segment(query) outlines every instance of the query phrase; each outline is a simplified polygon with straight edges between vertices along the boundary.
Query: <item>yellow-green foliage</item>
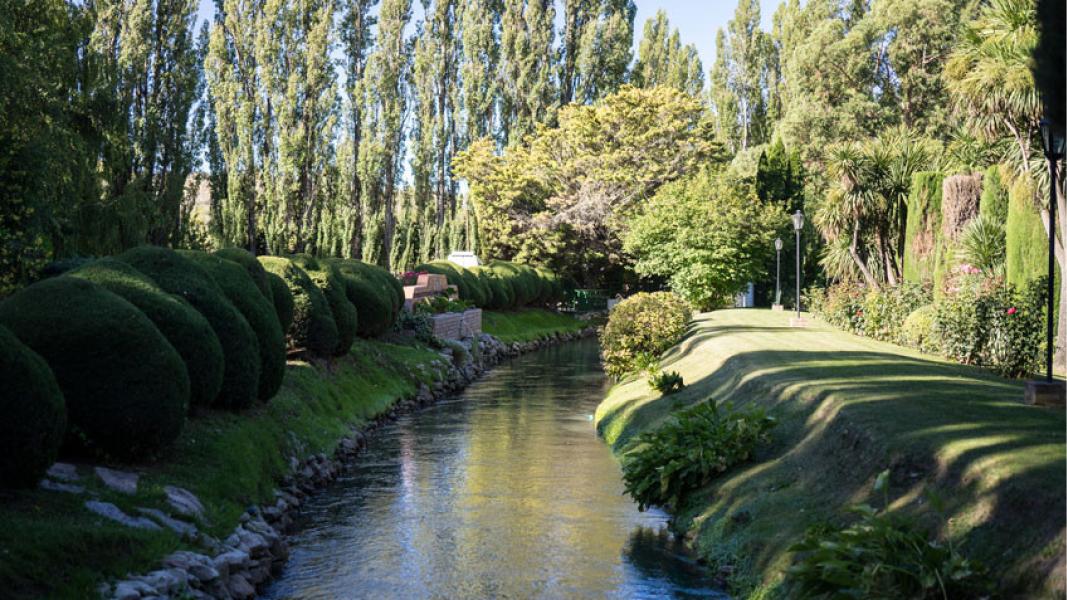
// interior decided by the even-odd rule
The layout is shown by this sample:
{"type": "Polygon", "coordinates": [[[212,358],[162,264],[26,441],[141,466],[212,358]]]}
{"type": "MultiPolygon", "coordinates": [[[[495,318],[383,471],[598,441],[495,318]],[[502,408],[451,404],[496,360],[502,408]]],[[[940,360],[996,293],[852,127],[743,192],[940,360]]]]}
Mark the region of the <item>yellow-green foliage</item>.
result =
{"type": "Polygon", "coordinates": [[[66,425],[66,412],[63,396],[51,370],[41,357],[23,344],[7,329],[0,325],[0,380],[4,389],[0,396],[0,414],[5,415],[0,421],[0,488],[33,487],[56,458],[66,425]]]}
{"type": "Polygon", "coordinates": [[[22,289],[0,304],[0,323],[48,363],[64,396],[68,415],[67,444],[73,450],[98,452],[125,457],[142,457],[172,442],[183,429],[190,394],[190,385],[185,365],[173,347],[145,315],[132,304],[100,286],[79,278],[63,276],[43,281],[22,289]]]}
{"type": "Polygon", "coordinates": [[[907,204],[907,218],[905,240],[903,272],[905,280],[917,283],[934,282],[936,266],[941,248],[941,199],[943,175],[938,172],[918,172],[913,175],[910,193],[907,204]]]}
{"type": "Polygon", "coordinates": [[[257,258],[267,271],[276,275],[284,280],[293,299],[293,314],[290,325],[286,332],[288,345],[291,349],[305,351],[318,356],[330,356],[338,344],[338,331],[327,299],[306,272],[287,258],[274,256],[261,256],[257,258]]]}
{"type": "Polygon", "coordinates": [[[292,256],[293,263],[305,270],[313,282],[319,287],[327,301],[337,327],[338,340],[331,354],[338,356],[346,354],[350,348],[356,336],[358,325],[358,313],[356,308],[348,299],[346,292],[346,284],[337,268],[328,261],[321,261],[305,254],[292,256]]]}
{"type": "Polygon", "coordinates": [[[1004,225],[1007,219],[1009,196],[1009,189],[1003,171],[1004,167],[1000,165],[991,165],[984,173],[982,181],[982,190],[979,208],[981,215],[995,223],[1004,225]]]}
{"type": "Polygon", "coordinates": [[[586,322],[577,319],[569,315],[541,309],[532,308],[527,310],[500,312],[489,310],[483,311],[482,322],[483,331],[507,343],[529,341],[546,337],[552,334],[579,331],[587,326],[586,322]]]}
{"type": "Polygon", "coordinates": [[[169,249],[150,246],[142,246],[127,251],[116,257],[151,278],[165,291],[182,297],[201,313],[211,325],[223,349],[224,362],[223,383],[216,401],[217,405],[232,408],[243,408],[251,405],[257,398],[261,364],[257,336],[245,318],[203,268],[169,249]]]}
{"type": "Polygon", "coordinates": [[[258,385],[258,397],[261,401],[271,399],[280,387],[285,372],[286,356],[284,335],[272,304],[257,285],[246,267],[213,254],[195,251],[181,251],[182,255],[202,267],[244,317],[256,335],[260,360],[260,375],[258,385]]]}
{"type": "Polygon", "coordinates": [[[1008,283],[1020,286],[1047,274],[1047,236],[1035,203],[1033,184],[1021,176],[1011,185],[1008,205],[1006,229],[1006,278],[1008,283]]]}
{"type": "Polygon", "coordinates": [[[95,283],[120,296],[135,306],[145,314],[167,339],[183,359],[190,379],[191,391],[190,404],[197,406],[209,406],[218,395],[223,382],[224,358],[222,346],[210,324],[196,309],[180,296],[168,293],[150,278],[128,264],[112,258],[104,258],[86,264],[69,272],[69,276],[81,278],[95,283]]]}
{"type": "Polygon", "coordinates": [[[650,293],[640,292],[624,300],[614,307],[600,337],[605,372],[617,379],[639,368],[642,361],[658,359],[661,354],[681,339],[691,316],[691,308],[681,297],[669,292],[658,292],[650,293]]]}

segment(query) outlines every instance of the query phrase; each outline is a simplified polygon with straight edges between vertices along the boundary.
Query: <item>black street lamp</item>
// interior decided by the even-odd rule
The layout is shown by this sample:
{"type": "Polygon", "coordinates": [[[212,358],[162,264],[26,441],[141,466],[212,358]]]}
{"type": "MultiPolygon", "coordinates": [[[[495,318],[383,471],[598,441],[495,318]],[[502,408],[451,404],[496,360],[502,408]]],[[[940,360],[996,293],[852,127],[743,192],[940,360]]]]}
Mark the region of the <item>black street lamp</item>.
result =
{"type": "Polygon", "coordinates": [[[800,209],[797,209],[792,218],[796,241],[796,320],[798,324],[802,322],[801,311],[801,252],[800,239],[801,233],[804,223],[804,216],[800,209]]]}
{"type": "Polygon", "coordinates": [[[780,310],[781,301],[780,278],[780,256],[783,246],[783,242],[780,238],[776,238],[774,244],[776,251],[776,291],[774,304],[775,310],[780,310]]]}
{"type": "Polygon", "coordinates": [[[1047,119],[1041,119],[1040,124],[1043,150],[1048,163],[1050,181],[1049,192],[1048,256],[1046,356],[1046,377],[1044,381],[1029,381],[1026,390],[1026,402],[1034,404],[1051,404],[1064,405],[1064,387],[1061,382],[1055,382],[1053,375],[1053,360],[1055,345],[1053,320],[1055,312],[1054,295],[1055,263],[1055,250],[1057,170],[1058,163],[1064,156],[1064,136],[1062,128],[1047,119]]]}

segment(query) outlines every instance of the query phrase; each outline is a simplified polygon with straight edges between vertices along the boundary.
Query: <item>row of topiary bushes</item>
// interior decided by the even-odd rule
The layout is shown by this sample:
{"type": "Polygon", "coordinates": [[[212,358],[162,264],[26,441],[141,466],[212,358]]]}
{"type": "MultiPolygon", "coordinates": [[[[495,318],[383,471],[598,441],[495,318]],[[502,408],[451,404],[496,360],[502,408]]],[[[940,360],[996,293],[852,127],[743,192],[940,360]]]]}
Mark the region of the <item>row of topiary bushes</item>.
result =
{"type": "Polygon", "coordinates": [[[558,276],[547,269],[498,260],[490,262],[486,265],[466,268],[449,261],[441,260],[421,264],[415,267],[415,271],[444,275],[450,284],[457,287],[460,299],[469,302],[479,308],[502,310],[513,309],[528,306],[543,306],[560,302],[564,295],[564,285],[558,276]]]}
{"type": "Polygon", "coordinates": [[[0,398],[0,487],[33,486],[61,451],[69,455],[97,455],[130,458],[153,452],[178,438],[191,406],[238,410],[273,398],[283,382],[287,353],[324,357],[346,354],[357,336],[377,336],[391,328],[403,306],[403,289],[386,270],[352,260],[317,259],[307,256],[259,257],[235,248],[210,253],[143,246],[114,257],[66,262],[48,270],[49,278],[22,289],[0,303],[0,376],[6,391],[0,398]]]}
{"type": "Polygon", "coordinates": [[[1038,370],[1043,350],[1045,279],[1038,279],[1020,288],[1004,282],[1002,278],[987,275],[968,265],[962,265],[948,275],[946,288],[935,295],[923,286],[907,283],[879,290],[868,290],[856,284],[837,284],[824,290],[814,290],[809,293],[811,310],[830,324],[853,333],[910,347],[962,363],[987,367],[1006,377],[1024,377],[1038,370]]]}

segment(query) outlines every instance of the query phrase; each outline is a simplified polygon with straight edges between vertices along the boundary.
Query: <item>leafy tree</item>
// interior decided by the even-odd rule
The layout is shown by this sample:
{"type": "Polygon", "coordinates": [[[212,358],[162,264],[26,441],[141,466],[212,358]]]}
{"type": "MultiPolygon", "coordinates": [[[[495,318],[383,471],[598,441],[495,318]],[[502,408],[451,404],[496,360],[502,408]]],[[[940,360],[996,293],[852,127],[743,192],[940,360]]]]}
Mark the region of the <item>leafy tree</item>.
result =
{"type": "Polygon", "coordinates": [[[555,109],[555,91],[553,79],[554,57],[554,29],[555,9],[550,0],[505,0],[501,26],[501,65],[500,90],[501,94],[500,139],[504,145],[521,139],[534,130],[537,124],[548,122],[555,109]]]}
{"type": "Polygon", "coordinates": [[[760,204],[754,188],[705,168],[700,173],[663,186],[631,222],[625,237],[625,250],[635,257],[634,268],[639,274],[666,277],[671,289],[700,309],[710,309],[723,304],[749,282],[764,275],[765,263],[773,248],[771,241],[786,217],[782,209],[760,204]]]}
{"type": "Polygon", "coordinates": [[[668,19],[664,10],[658,10],[655,17],[647,20],[644,27],[643,37],[639,46],[638,57],[631,74],[631,84],[640,87],[669,86],[696,96],[702,92],[704,83],[702,66],[695,47],[691,44],[682,47],[677,28],[671,32],[668,19]]]}
{"type": "Polygon", "coordinates": [[[593,102],[614,92],[625,82],[630,61],[633,36],[633,21],[637,8],[632,0],[564,0],[564,25],[559,72],[560,90],[560,104],[593,102]]]}

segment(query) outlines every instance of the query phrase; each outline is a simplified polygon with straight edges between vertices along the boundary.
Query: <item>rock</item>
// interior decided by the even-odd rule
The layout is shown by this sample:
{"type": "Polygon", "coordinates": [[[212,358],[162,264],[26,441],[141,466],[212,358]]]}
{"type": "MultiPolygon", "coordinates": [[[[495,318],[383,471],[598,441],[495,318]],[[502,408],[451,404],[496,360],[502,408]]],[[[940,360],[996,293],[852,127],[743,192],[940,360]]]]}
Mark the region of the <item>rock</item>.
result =
{"type": "Polygon", "coordinates": [[[242,600],[254,597],[255,593],[255,589],[244,576],[238,574],[230,577],[228,585],[228,590],[231,596],[236,599],[242,600]]]}
{"type": "Polygon", "coordinates": [[[199,519],[203,518],[204,507],[197,497],[186,489],[175,486],[165,486],[164,491],[171,506],[182,515],[192,517],[199,519]]]}
{"type": "Polygon", "coordinates": [[[212,559],[207,556],[193,552],[187,551],[177,551],[162,560],[164,566],[183,570],[199,582],[205,584],[219,578],[220,574],[218,570],[214,567],[212,559]]]}
{"type": "Polygon", "coordinates": [[[57,462],[50,467],[47,472],[47,476],[61,481],[72,482],[80,480],[80,478],[75,465],[68,463],[57,462]]]}
{"type": "Polygon", "coordinates": [[[135,473],[110,469],[103,467],[95,467],[95,473],[107,487],[118,492],[130,495],[136,495],[139,476],[135,473]]]}
{"type": "Polygon", "coordinates": [[[192,539],[196,537],[198,533],[198,529],[192,524],[172,518],[161,511],[157,509],[138,507],[136,510],[141,513],[151,517],[157,522],[183,537],[192,539]]]}
{"type": "Polygon", "coordinates": [[[89,500],[85,502],[85,507],[92,512],[126,526],[140,529],[161,530],[161,527],[152,520],[142,517],[135,517],[128,515],[116,506],[110,503],[93,500],[89,500]]]}
{"type": "Polygon", "coordinates": [[[39,484],[40,488],[45,490],[78,494],[84,493],[85,489],[83,486],[68,483],[56,482],[49,479],[42,479],[39,484]]]}
{"type": "Polygon", "coordinates": [[[141,581],[132,580],[134,581],[124,581],[117,583],[110,597],[116,600],[136,600],[141,598],[145,595],[154,595],[158,592],[154,588],[141,581]]]}
{"type": "Polygon", "coordinates": [[[221,554],[212,559],[213,565],[220,575],[225,577],[244,570],[250,565],[250,558],[248,553],[238,549],[234,549],[221,554]]]}
{"type": "Polygon", "coordinates": [[[168,597],[176,596],[188,589],[188,581],[189,575],[183,570],[176,568],[171,568],[167,569],[161,569],[136,578],[135,579],[143,582],[154,588],[158,593],[168,597]]]}

